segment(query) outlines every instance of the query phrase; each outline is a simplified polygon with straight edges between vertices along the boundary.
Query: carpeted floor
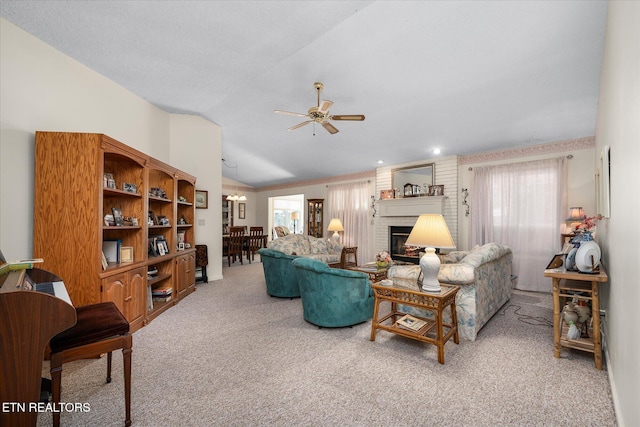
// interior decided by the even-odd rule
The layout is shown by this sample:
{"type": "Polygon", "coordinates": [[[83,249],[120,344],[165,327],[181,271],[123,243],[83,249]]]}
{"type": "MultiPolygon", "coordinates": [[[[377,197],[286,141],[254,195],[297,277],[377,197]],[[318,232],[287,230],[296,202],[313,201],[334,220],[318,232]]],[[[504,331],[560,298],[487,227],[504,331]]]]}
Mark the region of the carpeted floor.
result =
{"type": "MultiPolygon", "coordinates": [[[[198,290],[133,335],[132,421],[134,426],[398,426],[616,426],[607,372],[595,370],[592,354],[564,349],[560,360],[553,357],[552,307],[550,295],[515,291],[511,299],[480,332],[475,343],[460,339],[459,346],[450,341],[445,347],[445,365],[438,365],[436,347],[379,331],[375,342],[369,341],[371,321],[350,328],[320,329],[302,320],[301,299],[277,299],[266,295],[261,262],[223,268],[224,280],[198,285],[198,290]]],[[[124,407],[121,354],[114,354],[113,383],[104,384],[106,360],[79,361],[64,366],[62,401],[89,403],[90,412],[62,414],[62,425],[95,426],[120,426],[124,422],[124,407]]],[[[51,425],[50,413],[39,414],[38,426],[51,425]]]]}

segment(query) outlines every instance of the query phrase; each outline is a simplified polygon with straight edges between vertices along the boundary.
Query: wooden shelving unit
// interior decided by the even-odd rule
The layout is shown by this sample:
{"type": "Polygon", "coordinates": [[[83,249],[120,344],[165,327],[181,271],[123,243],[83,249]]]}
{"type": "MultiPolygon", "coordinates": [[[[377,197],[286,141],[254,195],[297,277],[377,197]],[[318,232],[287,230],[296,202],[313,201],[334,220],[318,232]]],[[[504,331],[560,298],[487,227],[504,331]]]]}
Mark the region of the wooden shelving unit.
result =
{"type": "Polygon", "coordinates": [[[308,204],[307,207],[307,231],[309,235],[319,238],[323,238],[323,209],[324,199],[307,199],[308,204]]]}
{"type": "Polygon", "coordinates": [[[36,153],[34,211],[34,256],[45,259],[42,267],[62,277],[74,305],[79,306],[112,300],[129,321],[133,331],[137,329],[195,289],[195,276],[191,283],[184,267],[178,270],[176,259],[180,259],[183,266],[195,253],[194,207],[196,178],[102,134],[55,132],[36,132],[36,153]],[[103,241],[116,240],[123,247],[133,248],[133,262],[110,262],[105,270],[102,266],[103,241]],[[173,297],[171,301],[149,307],[149,290],[157,286],[170,286],[173,290],[173,297]],[[149,236],[163,236],[168,246],[169,254],[150,258],[148,250],[149,236]],[[105,215],[112,215],[114,207],[121,212],[126,221],[124,226],[107,225],[105,215]],[[149,212],[167,218],[168,225],[148,224],[149,212]],[[159,272],[157,277],[148,280],[147,271],[150,266],[157,267],[159,272]],[[178,232],[184,235],[184,249],[178,250],[178,232]],[[155,188],[161,188],[163,196],[156,192],[155,188]]]}

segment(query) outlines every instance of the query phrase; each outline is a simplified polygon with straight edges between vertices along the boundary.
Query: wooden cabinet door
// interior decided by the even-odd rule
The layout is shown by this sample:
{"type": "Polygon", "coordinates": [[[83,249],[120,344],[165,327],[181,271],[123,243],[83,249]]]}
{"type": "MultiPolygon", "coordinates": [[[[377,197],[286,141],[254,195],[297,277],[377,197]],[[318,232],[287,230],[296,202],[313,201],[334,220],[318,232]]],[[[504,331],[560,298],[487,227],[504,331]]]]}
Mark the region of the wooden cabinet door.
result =
{"type": "Polygon", "coordinates": [[[131,325],[140,323],[140,326],[144,319],[147,299],[146,296],[147,291],[146,270],[145,266],[128,272],[128,284],[127,295],[125,299],[125,316],[131,325]]]}
{"type": "Polygon", "coordinates": [[[179,298],[186,289],[187,287],[188,262],[188,261],[186,256],[183,255],[176,257],[176,290],[179,298]]]}
{"type": "Polygon", "coordinates": [[[196,256],[195,252],[193,252],[188,255],[188,261],[187,265],[188,269],[187,276],[187,282],[186,284],[187,288],[195,287],[195,282],[196,282],[195,278],[196,262],[196,256]]]}
{"type": "Polygon", "coordinates": [[[101,302],[112,301],[126,318],[125,300],[127,297],[127,273],[121,273],[102,279],[101,290],[101,302]]]}

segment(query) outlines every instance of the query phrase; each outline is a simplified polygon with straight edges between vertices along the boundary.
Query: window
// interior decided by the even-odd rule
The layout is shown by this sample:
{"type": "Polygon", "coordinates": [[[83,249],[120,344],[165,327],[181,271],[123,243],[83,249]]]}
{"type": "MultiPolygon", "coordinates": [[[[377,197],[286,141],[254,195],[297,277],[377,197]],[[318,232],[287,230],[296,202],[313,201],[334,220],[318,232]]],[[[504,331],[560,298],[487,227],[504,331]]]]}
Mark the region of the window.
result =
{"type": "Polygon", "coordinates": [[[304,234],[304,223],[303,219],[304,215],[304,194],[297,194],[299,195],[279,196],[269,198],[270,213],[270,229],[276,226],[285,226],[293,233],[304,234]],[[298,219],[294,221],[291,215],[295,212],[298,212],[298,219]]]}

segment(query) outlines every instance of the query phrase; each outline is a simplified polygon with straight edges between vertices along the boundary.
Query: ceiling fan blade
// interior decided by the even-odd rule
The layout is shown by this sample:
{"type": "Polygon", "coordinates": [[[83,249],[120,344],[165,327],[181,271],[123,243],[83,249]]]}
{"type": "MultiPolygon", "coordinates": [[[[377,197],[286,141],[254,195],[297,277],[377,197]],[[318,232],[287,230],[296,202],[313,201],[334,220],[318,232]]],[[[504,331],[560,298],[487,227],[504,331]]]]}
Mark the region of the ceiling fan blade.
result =
{"type": "Polygon", "coordinates": [[[330,123],[325,121],[325,122],[322,123],[322,125],[329,133],[334,134],[339,132],[340,131],[336,128],[330,123]]]}
{"type": "Polygon", "coordinates": [[[322,114],[326,114],[329,110],[333,104],[333,102],[328,100],[322,100],[318,108],[318,112],[322,114]]]}
{"type": "Polygon", "coordinates": [[[295,130],[301,127],[313,122],[313,120],[309,120],[304,122],[303,122],[291,127],[286,130],[290,131],[295,130]]]}
{"type": "Polygon", "coordinates": [[[291,115],[301,117],[306,117],[309,115],[305,114],[292,112],[280,110],[274,110],[274,112],[280,114],[291,115]]]}
{"type": "Polygon", "coordinates": [[[334,115],[329,117],[330,120],[354,121],[364,121],[366,116],[362,115],[334,115]]]}

